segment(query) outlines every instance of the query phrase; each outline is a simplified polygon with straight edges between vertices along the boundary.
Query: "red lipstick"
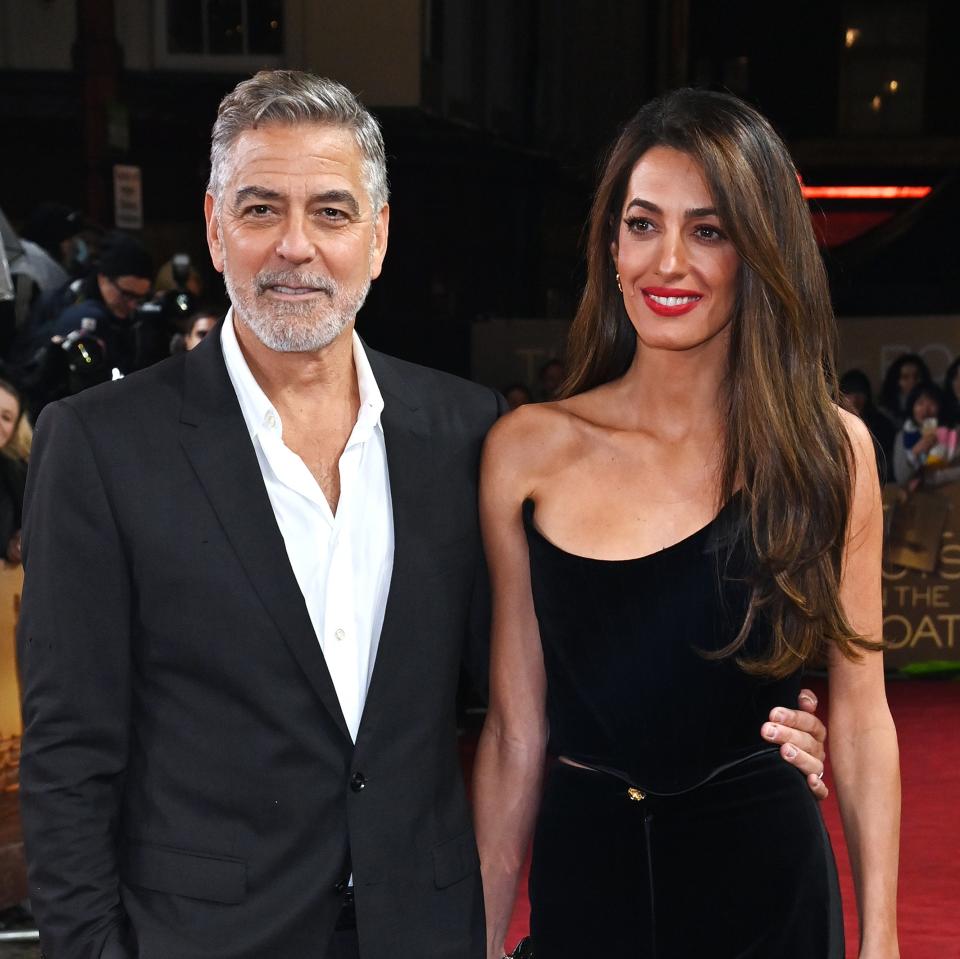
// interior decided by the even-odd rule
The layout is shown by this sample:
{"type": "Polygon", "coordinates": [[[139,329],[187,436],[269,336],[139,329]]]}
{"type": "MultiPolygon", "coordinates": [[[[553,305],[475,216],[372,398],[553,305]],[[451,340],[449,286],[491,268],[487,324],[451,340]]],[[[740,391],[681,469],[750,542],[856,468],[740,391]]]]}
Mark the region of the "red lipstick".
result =
{"type": "Polygon", "coordinates": [[[703,298],[703,294],[698,291],[677,288],[655,287],[646,287],[641,290],[647,306],[657,315],[668,317],[680,316],[694,309],[703,298]]]}

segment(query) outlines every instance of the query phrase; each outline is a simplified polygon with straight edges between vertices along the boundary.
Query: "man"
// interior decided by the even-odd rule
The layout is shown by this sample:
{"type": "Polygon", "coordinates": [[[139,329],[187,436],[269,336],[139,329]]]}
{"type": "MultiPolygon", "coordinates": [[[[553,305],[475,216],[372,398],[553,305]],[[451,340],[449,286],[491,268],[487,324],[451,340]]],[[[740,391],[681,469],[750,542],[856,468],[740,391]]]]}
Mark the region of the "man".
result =
{"type": "MultiPolygon", "coordinates": [[[[214,132],[205,219],[213,263],[223,273],[233,307],[221,326],[195,349],[139,374],[51,406],[38,423],[24,537],[27,573],[18,642],[24,682],[23,805],[31,893],[48,959],[274,959],[483,957],[485,938],[477,856],[456,750],[454,702],[461,643],[484,576],[476,513],[476,472],[482,438],[504,405],[492,391],[370,351],[353,332],[355,317],[386,252],[389,216],[383,143],[376,122],[341,85],[296,72],[274,71],[242,83],[222,102],[214,132]]],[[[822,769],[814,737],[792,733],[810,772],[822,769]]]]}
{"type": "Polygon", "coordinates": [[[152,282],[152,263],[150,255],[137,239],[117,230],[106,237],[98,257],[96,270],[84,280],[68,284],[40,300],[31,321],[29,343],[34,350],[47,344],[52,337],[64,337],[81,328],[84,320],[93,320],[92,330],[103,341],[111,366],[124,367],[134,345],[128,342],[131,316],[150,297],[152,282]]]}

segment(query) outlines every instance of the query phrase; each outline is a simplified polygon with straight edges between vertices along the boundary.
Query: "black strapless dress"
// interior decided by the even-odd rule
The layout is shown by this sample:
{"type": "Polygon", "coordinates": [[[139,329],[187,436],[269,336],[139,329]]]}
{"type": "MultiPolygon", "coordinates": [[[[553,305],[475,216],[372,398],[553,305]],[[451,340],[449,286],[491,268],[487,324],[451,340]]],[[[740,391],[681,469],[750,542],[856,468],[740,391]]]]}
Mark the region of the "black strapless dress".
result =
{"type": "MultiPolygon", "coordinates": [[[[758,735],[773,705],[794,705],[800,686],[799,674],[777,682],[749,676],[730,659],[710,660],[701,653],[725,647],[738,632],[748,601],[745,551],[739,546],[740,500],[736,495],[707,527],[661,552],[631,560],[607,561],[575,556],[550,543],[535,527],[532,502],[524,504],[533,593],[544,653],[551,753],[593,767],[587,771],[554,761],[549,769],[535,835],[530,883],[531,931],[536,959],[578,959],[595,956],[639,959],[842,959],[844,952],[841,906],[834,859],[817,803],[801,775],[758,735]]],[[[748,640],[748,652],[763,648],[763,629],[756,627],[748,640]]]]}

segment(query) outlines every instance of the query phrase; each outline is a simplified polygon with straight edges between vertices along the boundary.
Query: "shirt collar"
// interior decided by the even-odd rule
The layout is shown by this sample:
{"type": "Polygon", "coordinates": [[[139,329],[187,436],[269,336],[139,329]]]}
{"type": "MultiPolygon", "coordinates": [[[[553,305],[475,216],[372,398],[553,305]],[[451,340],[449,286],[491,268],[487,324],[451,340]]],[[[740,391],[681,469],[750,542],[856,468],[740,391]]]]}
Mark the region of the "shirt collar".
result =
{"type": "MultiPolygon", "coordinates": [[[[228,374],[239,401],[243,417],[251,439],[263,430],[280,435],[281,424],[279,415],[251,372],[239,346],[234,325],[232,307],[224,319],[221,334],[221,343],[228,374]]],[[[380,427],[384,401],[359,336],[352,331],[352,348],[360,401],[357,420],[347,446],[366,440],[375,428],[380,427]]]]}

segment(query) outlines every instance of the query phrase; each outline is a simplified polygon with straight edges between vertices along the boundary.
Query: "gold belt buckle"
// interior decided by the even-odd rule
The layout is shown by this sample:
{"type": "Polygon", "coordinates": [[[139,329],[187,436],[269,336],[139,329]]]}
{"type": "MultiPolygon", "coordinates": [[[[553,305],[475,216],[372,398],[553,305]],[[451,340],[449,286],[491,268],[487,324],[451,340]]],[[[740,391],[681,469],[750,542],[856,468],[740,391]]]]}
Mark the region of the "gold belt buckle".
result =
{"type": "Polygon", "coordinates": [[[627,795],[631,800],[639,802],[646,798],[645,794],[639,789],[635,787],[630,787],[627,791],[627,795]]]}

